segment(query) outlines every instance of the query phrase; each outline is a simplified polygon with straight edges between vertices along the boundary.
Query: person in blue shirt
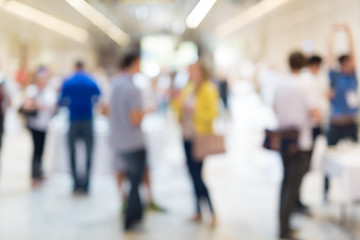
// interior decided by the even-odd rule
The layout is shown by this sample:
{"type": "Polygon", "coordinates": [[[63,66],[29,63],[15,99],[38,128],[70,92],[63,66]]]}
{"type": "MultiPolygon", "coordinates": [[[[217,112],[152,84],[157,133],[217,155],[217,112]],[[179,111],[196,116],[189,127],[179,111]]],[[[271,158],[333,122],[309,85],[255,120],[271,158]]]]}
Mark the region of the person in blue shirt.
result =
{"type": "MultiPolygon", "coordinates": [[[[359,104],[358,93],[358,85],[355,66],[355,54],[353,37],[349,26],[345,24],[335,24],[332,29],[329,41],[329,59],[330,69],[329,74],[331,90],[330,96],[331,110],[331,116],[328,137],[328,145],[331,146],[337,145],[340,140],[347,139],[357,142],[358,140],[358,127],[356,122],[356,118],[359,109],[358,102],[359,104]],[[349,42],[350,52],[351,53],[343,55],[338,58],[339,65],[339,69],[336,69],[335,64],[333,41],[334,35],[337,31],[344,31],[347,33],[349,42]]],[[[329,180],[326,176],[325,181],[325,199],[326,201],[329,188],[329,180]]]]}
{"type": "Polygon", "coordinates": [[[99,88],[90,75],[84,71],[84,64],[79,60],[75,65],[75,73],[70,76],[65,82],[62,88],[60,99],[60,105],[68,107],[70,114],[70,127],[68,135],[68,142],[70,157],[70,163],[74,186],[73,187],[74,193],[82,193],[87,194],[89,190],[90,175],[92,163],[92,155],[94,142],[93,138],[93,110],[95,105],[98,101],[101,94],[99,88]],[[86,171],[84,175],[79,175],[77,171],[76,150],[75,144],[77,140],[83,140],[86,146],[86,171]]]}

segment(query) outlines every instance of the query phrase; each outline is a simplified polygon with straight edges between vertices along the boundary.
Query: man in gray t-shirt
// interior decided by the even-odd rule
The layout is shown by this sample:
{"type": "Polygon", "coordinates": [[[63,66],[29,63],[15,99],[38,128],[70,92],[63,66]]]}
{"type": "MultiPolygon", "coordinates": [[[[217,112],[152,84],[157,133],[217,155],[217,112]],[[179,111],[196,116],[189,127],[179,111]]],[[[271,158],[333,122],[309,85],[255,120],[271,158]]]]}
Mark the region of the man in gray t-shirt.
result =
{"type": "Polygon", "coordinates": [[[128,204],[125,210],[125,218],[124,227],[126,231],[131,230],[137,222],[141,221],[143,213],[143,208],[139,193],[139,186],[143,177],[144,173],[146,158],[146,154],[144,136],[140,128],[142,120],[145,114],[142,104],[142,99],[140,91],[133,82],[133,76],[140,71],[140,54],[136,52],[126,54],[120,64],[122,73],[117,76],[113,79],[114,83],[110,101],[110,114],[111,136],[112,145],[117,155],[123,159],[124,163],[124,170],[131,184],[130,194],[127,196],[128,204]]]}
{"type": "Polygon", "coordinates": [[[118,152],[131,152],[143,149],[145,148],[144,136],[138,124],[132,121],[132,116],[141,113],[143,109],[142,98],[140,90],[135,85],[133,82],[132,75],[128,71],[120,74],[113,79],[114,83],[111,98],[111,108],[110,112],[111,130],[111,142],[114,149],[118,152]]]}

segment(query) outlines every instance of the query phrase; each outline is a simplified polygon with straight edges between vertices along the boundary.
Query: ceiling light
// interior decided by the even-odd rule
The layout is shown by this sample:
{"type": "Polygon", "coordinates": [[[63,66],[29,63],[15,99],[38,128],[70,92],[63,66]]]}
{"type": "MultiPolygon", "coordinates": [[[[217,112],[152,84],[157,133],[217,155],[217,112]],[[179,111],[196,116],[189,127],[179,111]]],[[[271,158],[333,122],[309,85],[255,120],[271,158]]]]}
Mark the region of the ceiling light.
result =
{"type": "Polygon", "coordinates": [[[60,34],[75,40],[79,42],[85,42],[88,40],[89,36],[88,32],[85,30],[55,17],[24,4],[16,1],[7,1],[2,7],[6,10],[10,12],[23,18],[38,24],[60,34]]]}
{"type": "Polygon", "coordinates": [[[127,45],[130,41],[130,40],[129,36],[111,21],[107,18],[105,16],[84,0],[64,0],[81,14],[96,26],[107,35],[107,36],[120,45],[127,45]]]}
{"type": "Polygon", "coordinates": [[[229,35],[233,33],[254,21],[262,17],[266,14],[270,12],[279,7],[290,0],[262,0],[262,1],[253,6],[236,16],[221,25],[217,28],[216,33],[219,36],[224,37],[229,35]]]}
{"type": "Polygon", "coordinates": [[[186,24],[188,28],[197,28],[203,20],[214,5],[215,4],[217,0],[200,0],[193,10],[187,18],[186,20],[186,24]]]}

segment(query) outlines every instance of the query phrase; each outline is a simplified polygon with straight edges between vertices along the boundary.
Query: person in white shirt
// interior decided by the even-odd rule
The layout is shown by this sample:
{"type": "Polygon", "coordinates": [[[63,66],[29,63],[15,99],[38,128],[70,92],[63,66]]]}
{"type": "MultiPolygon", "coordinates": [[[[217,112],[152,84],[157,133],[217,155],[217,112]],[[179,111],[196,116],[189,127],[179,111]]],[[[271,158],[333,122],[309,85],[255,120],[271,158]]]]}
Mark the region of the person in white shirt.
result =
{"type": "Polygon", "coordinates": [[[57,98],[56,93],[48,84],[48,80],[50,76],[49,70],[44,66],[38,68],[35,78],[35,82],[27,87],[26,92],[26,99],[23,108],[28,111],[32,111],[34,113],[27,116],[26,122],[27,126],[31,133],[34,149],[32,159],[32,163],[31,174],[33,187],[37,187],[40,182],[44,179],[44,176],[42,166],[42,160],[44,149],[47,129],[55,111],[55,106],[57,98]]]}
{"type": "Polygon", "coordinates": [[[291,72],[279,86],[275,95],[274,108],[279,124],[279,129],[284,131],[289,130],[294,130],[298,131],[299,135],[298,139],[289,140],[286,144],[282,144],[281,151],[284,168],[284,173],[281,190],[280,201],[280,238],[287,239],[292,238],[292,232],[289,225],[290,216],[295,207],[296,202],[303,177],[306,172],[310,162],[312,145],[312,125],[313,117],[317,117],[318,113],[316,108],[316,104],[313,81],[308,74],[304,74],[302,71],[306,63],[306,59],[301,52],[293,52],[289,58],[289,63],[291,72]],[[295,150],[291,149],[295,144],[295,150]]]}

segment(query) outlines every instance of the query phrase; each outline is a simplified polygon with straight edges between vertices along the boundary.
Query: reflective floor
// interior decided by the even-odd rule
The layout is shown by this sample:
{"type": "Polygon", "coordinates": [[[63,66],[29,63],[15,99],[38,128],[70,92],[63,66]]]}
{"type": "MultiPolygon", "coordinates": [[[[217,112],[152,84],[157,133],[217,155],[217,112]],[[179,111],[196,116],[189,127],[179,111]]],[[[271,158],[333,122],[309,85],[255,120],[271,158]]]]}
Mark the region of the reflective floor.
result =
{"type": "MultiPolygon", "coordinates": [[[[124,234],[121,229],[120,212],[121,204],[114,179],[111,174],[94,174],[91,194],[87,197],[72,196],[71,191],[71,183],[68,174],[54,170],[52,159],[46,159],[47,180],[43,187],[32,192],[28,178],[30,147],[30,138],[25,130],[14,127],[8,131],[2,155],[0,201],[0,239],[13,240],[36,240],[40,239],[63,240],[101,240],[124,239],[157,240],[167,239],[178,240],[259,240],[276,239],[277,229],[278,195],[282,172],[279,156],[261,149],[262,131],[265,124],[271,124],[273,120],[271,110],[263,105],[261,100],[254,92],[250,84],[242,82],[231,98],[231,116],[227,121],[223,117],[218,123],[218,127],[227,133],[228,154],[211,157],[206,162],[204,174],[212,196],[218,217],[219,225],[212,230],[207,224],[192,224],[186,220],[194,213],[192,191],[183,158],[179,132],[171,115],[154,115],[148,118],[147,128],[151,149],[152,180],[156,201],[168,210],[166,214],[149,212],[146,217],[142,230],[138,233],[124,234]]],[[[323,175],[319,172],[312,172],[307,175],[302,188],[302,200],[313,209],[312,218],[294,214],[292,221],[293,227],[299,230],[299,239],[310,240],[351,240],[360,238],[360,210],[356,205],[346,208],[346,223],[341,222],[342,207],[334,201],[328,204],[323,203],[321,193],[323,175]]],[[[101,164],[101,160],[97,159],[97,164],[101,164]]],[[[336,196],[336,182],[334,192],[336,196]]]]}

